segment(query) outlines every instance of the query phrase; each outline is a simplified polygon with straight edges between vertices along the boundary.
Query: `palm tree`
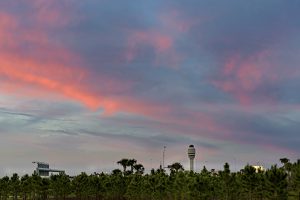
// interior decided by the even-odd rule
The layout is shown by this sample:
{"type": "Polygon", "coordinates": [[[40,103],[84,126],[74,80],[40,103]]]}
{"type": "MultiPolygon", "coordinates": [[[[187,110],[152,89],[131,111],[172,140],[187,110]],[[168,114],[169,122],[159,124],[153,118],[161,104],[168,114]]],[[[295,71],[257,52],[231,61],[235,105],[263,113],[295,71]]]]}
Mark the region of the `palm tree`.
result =
{"type": "Polygon", "coordinates": [[[171,172],[174,171],[177,173],[180,169],[181,170],[183,171],[184,169],[182,165],[183,164],[178,163],[180,162],[176,162],[172,164],[167,167],[170,168],[171,172]]]}
{"type": "Polygon", "coordinates": [[[119,164],[123,167],[123,173],[127,172],[126,171],[126,169],[128,165],[129,159],[124,158],[122,159],[116,163],[119,164]]]}
{"type": "Polygon", "coordinates": [[[137,160],[133,159],[129,159],[128,162],[128,166],[132,167],[131,168],[131,173],[133,173],[134,165],[136,164],[137,160]]]}

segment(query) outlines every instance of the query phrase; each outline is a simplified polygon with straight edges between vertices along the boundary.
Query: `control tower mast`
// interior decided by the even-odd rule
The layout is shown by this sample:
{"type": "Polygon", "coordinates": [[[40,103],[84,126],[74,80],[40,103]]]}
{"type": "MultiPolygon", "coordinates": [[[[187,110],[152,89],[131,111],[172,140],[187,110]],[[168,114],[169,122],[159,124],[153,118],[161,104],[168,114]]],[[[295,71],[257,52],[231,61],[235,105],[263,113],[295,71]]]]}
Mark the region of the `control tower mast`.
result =
{"type": "Polygon", "coordinates": [[[188,149],[188,156],[190,160],[190,171],[194,171],[194,160],[196,151],[195,150],[194,145],[190,145],[188,149]]]}

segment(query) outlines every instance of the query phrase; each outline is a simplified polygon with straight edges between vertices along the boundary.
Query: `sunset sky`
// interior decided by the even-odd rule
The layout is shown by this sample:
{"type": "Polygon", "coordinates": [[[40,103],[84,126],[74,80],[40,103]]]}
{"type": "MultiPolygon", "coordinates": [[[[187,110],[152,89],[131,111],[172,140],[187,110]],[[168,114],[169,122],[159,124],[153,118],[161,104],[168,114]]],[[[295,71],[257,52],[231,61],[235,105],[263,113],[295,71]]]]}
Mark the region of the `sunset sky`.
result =
{"type": "Polygon", "coordinates": [[[166,164],[180,162],[188,169],[187,147],[193,143],[196,148],[196,171],[205,165],[209,168],[221,169],[224,163],[228,161],[233,171],[249,163],[268,166],[279,162],[279,158],[288,157],[294,162],[300,155],[300,0],[253,0],[249,1],[233,0],[220,1],[212,0],[24,0],[0,0],[0,176],[17,172],[21,174],[32,173],[34,168],[32,161],[49,162],[51,167],[65,169],[68,174],[76,174],[85,171],[89,173],[102,171],[107,172],[120,167],[115,163],[122,158],[135,158],[145,166],[146,170],[159,167],[162,157],[163,146],[166,146],[166,164]]]}

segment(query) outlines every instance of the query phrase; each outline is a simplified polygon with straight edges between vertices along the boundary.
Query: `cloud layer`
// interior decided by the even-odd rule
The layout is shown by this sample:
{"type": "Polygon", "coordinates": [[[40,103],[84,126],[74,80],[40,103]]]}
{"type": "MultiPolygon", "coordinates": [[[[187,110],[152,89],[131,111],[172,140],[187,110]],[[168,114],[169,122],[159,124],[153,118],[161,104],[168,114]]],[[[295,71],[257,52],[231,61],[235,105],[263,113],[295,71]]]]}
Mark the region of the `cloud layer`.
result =
{"type": "Polygon", "coordinates": [[[44,1],[40,0],[11,2],[7,0],[0,3],[0,125],[1,143],[0,147],[3,163],[1,174],[9,173],[14,169],[22,173],[30,173],[30,159],[59,163],[73,174],[82,170],[109,170],[116,167],[116,161],[124,157],[135,157],[149,168],[158,166],[161,161],[161,152],[164,145],[168,146],[168,162],[179,161],[187,165],[186,148],[191,142],[199,149],[198,166],[205,164],[215,168],[225,162],[252,163],[263,162],[267,165],[276,162],[279,157],[289,157],[295,160],[299,154],[300,102],[299,88],[300,84],[299,56],[300,50],[300,26],[299,1],[286,2],[275,0],[243,2],[232,0],[224,2],[210,1],[153,1],[149,2],[133,1],[127,2],[86,0],[70,2],[63,0],[44,1]]]}

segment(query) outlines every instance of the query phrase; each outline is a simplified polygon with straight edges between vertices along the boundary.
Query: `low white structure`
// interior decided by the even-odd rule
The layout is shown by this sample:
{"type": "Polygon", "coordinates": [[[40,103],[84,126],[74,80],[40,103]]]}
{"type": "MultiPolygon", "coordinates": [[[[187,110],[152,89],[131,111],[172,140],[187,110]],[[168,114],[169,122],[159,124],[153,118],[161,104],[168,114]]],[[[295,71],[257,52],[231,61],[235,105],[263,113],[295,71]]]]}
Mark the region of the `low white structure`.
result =
{"type": "Polygon", "coordinates": [[[259,171],[265,171],[265,168],[263,166],[255,165],[251,167],[255,168],[257,174],[259,171]]]}
{"type": "Polygon", "coordinates": [[[49,176],[50,171],[51,172],[62,173],[66,172],[64,170],[50,169],[49,164],[47,163],[35,161],[31,163],[37,164],[37,167],[35,171],[37,175],[42,176],[49,176]]]}

